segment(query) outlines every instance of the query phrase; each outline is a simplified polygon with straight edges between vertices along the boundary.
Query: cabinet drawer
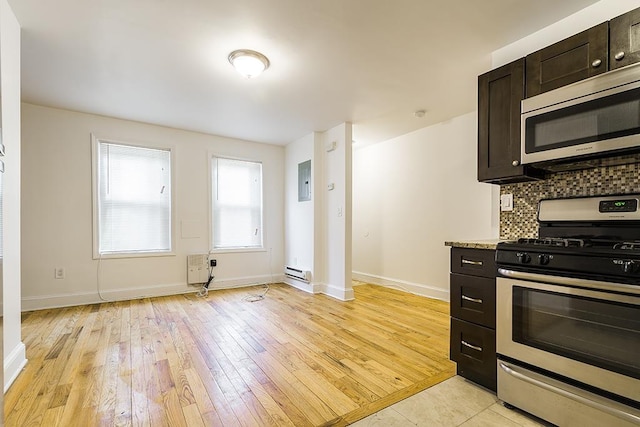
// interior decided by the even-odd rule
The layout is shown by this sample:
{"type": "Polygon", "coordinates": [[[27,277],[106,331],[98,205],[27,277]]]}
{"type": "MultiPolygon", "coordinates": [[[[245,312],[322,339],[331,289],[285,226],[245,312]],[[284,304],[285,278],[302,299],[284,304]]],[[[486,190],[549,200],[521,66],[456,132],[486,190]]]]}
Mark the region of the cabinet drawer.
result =
{"type": "Polygon", "coordinates": [[[451,249],[451,272],[455,273],[492,278],[496,278],[495,250],[483,249],[454,248],[451,249]]]}
{"type": "Polygon", "coordinates": [[[491,278],[469,276],[452,273],[450,276],[450,304],[451,316],[463,320],[481,325],[490,328],[495,329],[496,318],[495,303],[496,296],[495,279],[491,278]]]}
{"type": "Polygon", "coordinates": [[[495,340],[495,331],[490,329],[454,318],[451,318],[451,327],[450,358],[457,363],[457,372],[462,376],[480,384],[492,390],[496,390],[496,373],[497,375],[495,340]]]}

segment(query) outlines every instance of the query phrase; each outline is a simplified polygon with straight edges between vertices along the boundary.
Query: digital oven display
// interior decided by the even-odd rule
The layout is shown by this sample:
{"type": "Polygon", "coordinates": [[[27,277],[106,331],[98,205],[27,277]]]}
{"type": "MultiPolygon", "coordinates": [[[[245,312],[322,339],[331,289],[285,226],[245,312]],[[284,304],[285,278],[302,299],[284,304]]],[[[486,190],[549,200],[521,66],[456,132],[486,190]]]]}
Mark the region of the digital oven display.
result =
{"type": "Polygon", "coordinates": [[[614,200],[600,201],[599,206],[599,212],[603,213],[614,212],[636,212],[638,208],[638,199],[621,199],[619,200],[614,200]]]}

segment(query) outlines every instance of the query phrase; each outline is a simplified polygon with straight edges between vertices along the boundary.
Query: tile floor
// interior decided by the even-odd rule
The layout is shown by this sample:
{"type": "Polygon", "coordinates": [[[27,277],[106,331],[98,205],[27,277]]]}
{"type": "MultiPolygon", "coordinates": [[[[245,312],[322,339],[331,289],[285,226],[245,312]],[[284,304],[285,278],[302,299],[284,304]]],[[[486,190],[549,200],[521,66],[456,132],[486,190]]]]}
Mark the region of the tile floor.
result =
{"type": "Polygon", "coordinates": [[[544,422],[518,410],[511,410],[504,407],[498,400],[495,394],[459,376],[447,380],[353,424],[354,427],[369,427],[378,426],[383,427],[425,426],[452,427],[456,426],[471,427],[519,427],[550,426],[544,422]]]}

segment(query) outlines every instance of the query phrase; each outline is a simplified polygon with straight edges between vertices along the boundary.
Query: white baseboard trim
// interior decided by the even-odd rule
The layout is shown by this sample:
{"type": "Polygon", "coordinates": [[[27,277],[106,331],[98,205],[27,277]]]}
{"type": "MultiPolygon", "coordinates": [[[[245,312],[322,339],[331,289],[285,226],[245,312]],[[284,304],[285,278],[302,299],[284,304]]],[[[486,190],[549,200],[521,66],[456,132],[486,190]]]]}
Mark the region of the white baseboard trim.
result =
{"type": "Polygon", "coordinates": [[[24,343],[20,342],[12,351],[5,355],[4,364],[4,392],[6,392],[13,383],[27,363],[26,354],[26,349],[24,343]]]}
{"type": "Polygon", "coordinates": [[[352,274],[352,278],[359,281],[380,285],[405,291],[414,294],[440,300],[448,302],[450,301],[450,294],[448,289],[446,290],[429,286],[428,285],[415,283],[402,280],[373,275],[361,272],[353,271],[352,274]]]}
{"type": "MultiPolygon", "coordinates": [[[[23,297],[21,311],[29,311],[92,304],[104,302],[95,290],[91,292],[81,292],[38,296],[34,297],[23,297]]],[[[102,297],[108,301],[118,301],[191,293],[199,291],[202,287],[183,284],[173,284],[147,287],[110,290],[101,290],[102,297]]],[[[263,275],[243,277],[225,280],[215,280],[209,285],[209,290],[226,289],[271,283],[275,281],[282,281],[283,275],[263,275]]]]}
{"type": "Polygon", "coordinates": [[[322,293],[339,300],[344,301],[350,301],[355,299],[353,288],[350,285],[348,289],[345,289],[328,284],[322,284],[322,293]]]}
{"type": "Polygon", "coordinates": [[[307,282],[300,280],[294,278],[289,276],[284,276],[283,281],[284,283],[289,285],[295,288],[311,294],[316,294],[321,292],[321,287],[319,284],[311,282],[307,282]]]}
{"type": "Polygon", "coordinates": [[[309,293],[316,294],[321,293],[342,301],[349,301],[354,299],[354,293],[352,288],[344,289],[326,284],[317,282],[313,283],[298,280],[287,276],[283,281],[287,284],[298,289],[309,293]]]}
{"type": "MultiPolygon", "coordinates": [[[[78,292],[62,294],[47,295],[32,297],[22,297],[22,311],[27,311],[74,306],[91,304],[104,302],[96,290],[89,292],[78,292]]],[[[131,288],[112,290],[108,290],[102,289],[100,293],[105,300],[110,301],[116,301],[136,299],[185,293],[196,292],[199,288],[182,284],[177,285],[166,285],[138,288],[131,288]]]]}
{"type": "Polygon", "coordinates": [[[271,275],[249,276],[223,280],[215,280],[209,285],[209,290],[222,289],[227,289],[257,285],[283,282],[285,278],[284,274],[278,274],[276,275],[271,275]]]}

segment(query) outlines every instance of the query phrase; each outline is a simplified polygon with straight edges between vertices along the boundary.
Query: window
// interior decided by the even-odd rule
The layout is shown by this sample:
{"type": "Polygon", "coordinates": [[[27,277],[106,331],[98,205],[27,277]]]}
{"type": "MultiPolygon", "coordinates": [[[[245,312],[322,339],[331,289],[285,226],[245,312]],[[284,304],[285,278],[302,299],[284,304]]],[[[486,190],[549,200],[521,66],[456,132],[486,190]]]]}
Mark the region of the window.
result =
{"type": "Polygon", "coordinates": [[[95,164],[94,181],[95,216],[94,220],[97,245],[96,255],[128,253],[166,253],[172,251],[172,198],[171,151],[167,149],[148,148],[99,140],[95,140],[94,149],[95,164]]]}
{"type": "Polygon", "coordinates": [[[212,245],[214,250],[227,249],[262,248],[263,244],[262,221],[262,164],[258,162],[246,161],[222,158],[213,156],[211,165],[212,175],[212,245]]]}

